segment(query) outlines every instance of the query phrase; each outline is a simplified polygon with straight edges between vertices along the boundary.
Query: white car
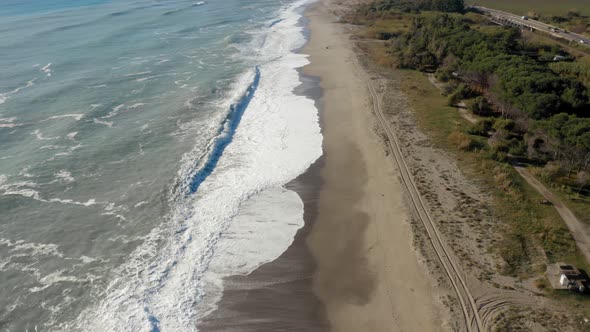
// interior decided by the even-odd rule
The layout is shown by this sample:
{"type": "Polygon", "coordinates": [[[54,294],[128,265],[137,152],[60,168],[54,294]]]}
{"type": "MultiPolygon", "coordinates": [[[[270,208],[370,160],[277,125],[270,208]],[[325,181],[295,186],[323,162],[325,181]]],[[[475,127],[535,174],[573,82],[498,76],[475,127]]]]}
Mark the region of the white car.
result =
{"type": "Polygon", "coordinates": [[[583,44],[586,44],[585,40],[580,40],[579,42],[583,44]]]}

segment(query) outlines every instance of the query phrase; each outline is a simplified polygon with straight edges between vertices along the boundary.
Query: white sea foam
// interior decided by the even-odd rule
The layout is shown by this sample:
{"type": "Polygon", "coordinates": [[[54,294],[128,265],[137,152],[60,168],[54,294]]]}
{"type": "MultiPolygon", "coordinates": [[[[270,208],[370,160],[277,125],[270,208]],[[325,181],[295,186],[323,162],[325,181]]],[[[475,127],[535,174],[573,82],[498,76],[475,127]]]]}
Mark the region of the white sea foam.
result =
{"type": "Polygon", "coordinates": [[[93,121],[95,123],[104,125],[110,128],[113,127],[113,122],[105,121],[98,118],[94,118],[93,121]]]}
{"type": "MultiPolygon", "coordinates": [[[[54,155],[54,157],[60,157],[67,156],[71,155],[74,151],[83,147],[83,146],[85,146],[80,143],[70,147],[65,151],[59,152],[54,155]]],[[[55,158],[51,158],[52,161],[55,158]]],[[[60,148],[62,147],[58,147],[56,148],[60,148]]],[[[73,141],[73,138],[72,139],[73,141]]]]}
{"type": "Polygon", "coordinates": [[[128,109],[133,109],[146,105],[146,103],[135,103],[129,106],[128,105],[128,109]]]}
{"type": "Polygon", "coordinates": [[[45,145],[38,148],[41,150],[53,150],[63,148],[63,146],[55,145],[45,145]]]}
{"type": "Polygon", "coordinates": [[[231,275],[246,275],[261,265],[277,258],[284,252],[292,241],[297,231],[304,225],[303,216],[303,203],[300,198],[295,192],[279,187],[274,187],[263,191],[247,200],[240,208],[240,212],[233,219],[230,226],[225,230],[217,244],[216,250],[203,281],[208,292],[207,301],[202,301],[198,307],[198,317],[205,316],[216,308],[215,304],[220,298],[222,291],[222,278],[231,275]],[[260,254],[262,244],[266,254],[260,254]]]}
{"type": "Polygon", "coordinates": [[[52,68],[51,70],[52,63],[48,63],[48,64],[41,68],[40,71],[44,73],[49,77],[53,76],[52,75],[52,68]]]}
{"type": "Polygon", "coordinates": [[[60,170],[60,171],[54,174],[55,178],[63,182],[74,182],[75,180],[74,176],[73,178],[70,172],[66,170],[60,170]]]}
{"type": "Polygon", "coordinates": [[[147,201],[141,201],[134,205],[134,208],[138,208],[148,203],[147,201]]]}
{"type": "Polygon", "coordinates": [[[29,173],[30,167],[32,166],[27,166],[23,168],[19,171],[18,175],[26,178],[30,178],[34,177],[33,175],[29,173]]]}
{"type": "Polygon", "coordinates": [[[31,134],[31,135],[35,135],[38,140],[55,140],[60,138],[59,136],[51,137],[47,137],[43,136],[42,132],[38,129],[35,129],[31,134]]]}
{"type": "Polygon", "coordinates": [[[0,123],[13,123],[18,119],[15,117],[11,117],[7,118],[0,118],[0,123]]]}
{"type": "MultiPolygon", "coordinates": [[[[90,327],[95,330],[124,331],[153,331],[155,320],[159,331],[195,331],[195,321],[213,307],[220,296],[221,277],[237,273],[247,273],[261,264],[276,258],[290,243],[296,231],[302,224],[302,201],[293,193],[280,187],[305,171],[321,154],[321,137],[317,112],[312,100],[294,95],[293,91],[300,83],[297,69],[308,63],[305,55],[291,53],[305,43],[302,28],[297,25],[300,15],[297,8],[309,2],[304,0],[282,11],[281,19],[268,34],[258,56],[261,76],[258,88],[231,142],[225,150],[215,169],[195,194],[186,195],[186,186],[180,186],[170,204],[175,207],[164,226],[152,230],[126,263],[115,270],[105,298],[97,304],[86,309],[74,325],[81,329],[90,327]],[[247,230],[260,233],[238,239],[230,238],[232,234],[248,234],[247,230]],[[252,218],[265,220],[267,227],[257,228],[252,218]],[[256,216],[243,212],[249,209],[263,213],[256,216]],[[157,246],[164,241],[164,247],[157,246]]],[[[183,184],[194,171],[195,162],[204,157],[200,146],[184,156],[179,176],[183,184]]],[[[240,79],[241,89],[236,89],[226,103],[226,107],[240,96],[253,77],[251,72],[240,79]]]]}
{"type": "Polygon", "coordinates": [[[72,114],[68,114],[52,116],[48,118],[45,120],[44,121],[52,120],[56,119],[73,118],[77,121],[80,121],[84,116],[84,114],[79,113],[76,113],[72,114]]]}
{"type": "MultiPolygon", "coordinates": [[[[18,87],[11,91],[4,93],[0,93],[0,105],[5,103],[11,95],[15,94],[26,88],[28,88],[34,85],[36,80],[37,79],[34,79],[30,80],[23,86],[18,87]]],[[[2,127],[1,124],[0,127],[2,127]]]]}
{"type": "MultiPolygon", "coordinates": [[[[20,126],[22,126],[22,124],[16,123],[14,122],[18,119],[15,117],[10,117],[8,118],[0,118],[0,128],[12,128],[20,126]]],[[[1,97],[0,96],[0,101],[1,101],[1,97]]]]}
{"type": "Polygon", "coordinates": [[[110,127],[112,127],[113,122],[109,122],[99,119],[108,119],[113,117],[117,115],[121,109],[125,106],[125,104],[121,104],[111,109],[113,110],[106,115],[98,118],[93,119],[95,123],[104,124],[110,127]]]}
{"type": "Polygon", "coordinates": [[[41,197],[41,195],[37,189],[38,185],[37,183],[30,181],[20,181],[8,183],[8,178],[4,175],[0,175],[0,194],[6,196],[22,196],[46,203],[58,203],[76,205],[88,207],[99,204],[108,204],[106,203],[97,202],[96,199],[90,199],[85,202],[77,201],[70,199],[54,198],[46,199],[41,197]]]}
{"type": "Polygon", "coordinates": [[[14,128],[22,125],[22,124],[6,123],[0,123],[0,128],[14,128]]]}
{"type": "Polygon", "coordinates": [[[69,118],[73,118],[77,121],[80,121],[84,116],[84,114],[80,113],[77,113],[73,114],[66,114],[57,116],[53,116],[48,119],[56,119],[69,118]]]}
{"type": "Polygon", "coordinates": [[[138,76],[153,73],[150,71],[144,71],[142,72],[132,73],[124,75],[125,77],[138,76]]]}
{"type": "Polygon", "coordinates": [[[149,76],[145,77],[139,78],[134,81],[138,82],[142,82],[150,79],[156,77],[154,76],[149,76]]]}
{"type": "Polygon", "coordinates": [[[23,240],[12,241],[4,238],[0,238],[0,245],[7,246],[11,252],[20,251],[27,251],[28,255],[32,256],[51,255],[59,257],[65,256],[58,250],[59,246],[56,244],[46,244],[27,242],[23,240]]]}

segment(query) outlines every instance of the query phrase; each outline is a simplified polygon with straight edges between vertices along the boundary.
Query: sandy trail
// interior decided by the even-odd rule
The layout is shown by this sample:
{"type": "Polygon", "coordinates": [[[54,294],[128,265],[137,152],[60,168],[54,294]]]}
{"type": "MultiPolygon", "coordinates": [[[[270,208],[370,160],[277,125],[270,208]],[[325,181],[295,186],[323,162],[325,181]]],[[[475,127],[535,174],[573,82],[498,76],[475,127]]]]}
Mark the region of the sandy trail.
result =
{"type": "Polygon", "coordinates": [[[315,292],[325,305],[327,317],[333,331],[437,331],[449,329],[448,318],[426,266],[420,262],[421,258],[413,248],[409,212],[404,203],[404,190],[398,178],[400,174],[384,151],[383,146],[374,130],[375,120],[370,110],[366,79],[354,65],[355,55],[348,35],[332,13],[329,1],[323,1],[309,11],[311,38],[303,53],[310,54],[311,64],[305,68],[305,73],[320,77],[323,97],[319,100],[323,111],[325,164],[321,172],[323,183],[320,193],[318,217],[308,240],[309,246],[317,264],[314,286],[315,292]]]}
{"type": "Polygon", "coordinates": [[[590,261],[590,227],[578,220],[578,219],[568,207],[553,193],[549,190],[540,182],[525,168],[521,166],[513,165],[517,171],[527,182],[531,186],[536,190],[547,200],[551,202],[570,230],[580,251],[583,253],[589,263],[590,261]]]}

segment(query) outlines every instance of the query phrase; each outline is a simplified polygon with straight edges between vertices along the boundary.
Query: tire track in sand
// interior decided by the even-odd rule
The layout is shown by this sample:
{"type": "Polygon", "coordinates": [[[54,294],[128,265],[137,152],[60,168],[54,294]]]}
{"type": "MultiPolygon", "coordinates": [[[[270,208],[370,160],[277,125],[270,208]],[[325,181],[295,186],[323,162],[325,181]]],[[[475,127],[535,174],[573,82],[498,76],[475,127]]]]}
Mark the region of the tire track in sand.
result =
{"type": "Polygon", "coordinates": [[[400,172],[400,176],[403,184],[409,194],[412,205],[416,212],[418,217],[425,228],[430,242],[443,268],[451,283],[460,303],[467,330],[481,332],[485,331],[483,322],[480,316],[476,302],[457,266],[449,253],[448,247],[442,238],[422,198],[403,155],[397,137],[387,121],[382,111],[380,98],[374,87],[372,79],[366,75],[358,62],[358,60],[355,56],[353,60],[357,69],[361,75],[365,76],[368,90],[371,96],[373,112],[378,120],[379,124],[386,134],[388,139],[387,143],[391,151],[400,172]]]}

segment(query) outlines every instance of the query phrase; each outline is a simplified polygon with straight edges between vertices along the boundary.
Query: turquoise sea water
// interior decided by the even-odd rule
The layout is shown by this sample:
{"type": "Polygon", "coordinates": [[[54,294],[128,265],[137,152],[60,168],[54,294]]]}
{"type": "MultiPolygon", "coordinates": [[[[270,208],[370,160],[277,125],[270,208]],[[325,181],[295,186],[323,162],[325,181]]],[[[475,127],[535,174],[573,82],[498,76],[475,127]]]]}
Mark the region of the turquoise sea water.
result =
{"type": "MultiPolygon", "coordinates": [[[[244,201],[251,205],[271,197],[273,210],[285,208],[298,221],[302,212],[296,197],[279,188],[302,171],[321,153],[317,116],[312,102],[289,94],[298,83],[294,68],[304,65],[305,59],[290,52],[301,45],[300,5],[288,0],[212,0],[206,1],[104,0],[0,0],[0,331],[49,330],[142,331],[191,330],[201,307],[211,309],[219,294],[207,289],[221,289],[210,269],[214,265],[230,274],[236,271],[226,266],[250,266],[270,259],[263,252],[280,252],[290,239],[277,240],[276,249],[253,248],[247,262],[228,263],[217,242],[238,219],[244,201]],[[299,105],[291,110],[284,105],[299,105]]],[[[262,215],[256,221],[268,221],[270,217],[262,215]]]]}

